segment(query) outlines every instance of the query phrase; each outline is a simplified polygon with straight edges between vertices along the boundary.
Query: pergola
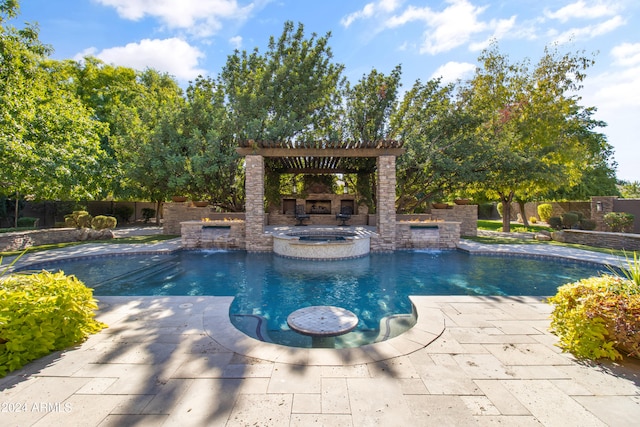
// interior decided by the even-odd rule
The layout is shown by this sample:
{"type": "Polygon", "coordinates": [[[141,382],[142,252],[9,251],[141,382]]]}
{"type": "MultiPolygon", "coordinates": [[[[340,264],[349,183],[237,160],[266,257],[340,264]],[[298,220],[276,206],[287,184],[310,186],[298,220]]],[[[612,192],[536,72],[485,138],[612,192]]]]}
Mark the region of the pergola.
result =
{"type": "Polygon", "coordinates": [[[264,206],[264,182],[266,169],[281,173],[325,174],[342,173],[368,173],[378,170],[377,187],[377,230],[381,250],[395,250],[395,229],[396,225],[395,198],[396,177],[395,170],[396,157],[404,153],[401,141],[387,140],[371,142],[276,142],[251,140],[240,143],[236,151],[246,159],[245,185],[246,191],[246,243],[248,251],[267,251],[267,238],[264,232],[265,217],[264,206]]]}

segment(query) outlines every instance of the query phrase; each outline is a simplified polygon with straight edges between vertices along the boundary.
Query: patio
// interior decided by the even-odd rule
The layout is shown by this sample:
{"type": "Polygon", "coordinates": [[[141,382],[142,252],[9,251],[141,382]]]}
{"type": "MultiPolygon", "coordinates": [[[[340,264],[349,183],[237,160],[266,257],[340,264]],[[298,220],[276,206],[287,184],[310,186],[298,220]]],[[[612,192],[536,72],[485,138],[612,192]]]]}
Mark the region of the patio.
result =
{"type": "MultiPolygon", "coordinates": [[[[98,426],[121,425],[160,426],[244,425],[305,426],[315,423],[328,426],[397,425],[551,425],[602,426],[632,425],[640,416],[640,361],[628,359],[620,363],[582,363],[555,347],[556,338],[547,331],[551,306],[537,298],[527,297],[418,297],[414,299],[422,325],[398,338],[365,348],[344,350],[291,348],[255,341],[241,334],[227,322],[228,297],[101,297],[98,318],[110,326],[78,347],[49,355],[0,380],[0,401],[3,423],[24,426],[33,425],[98,426]]],[[[91,245],[33,254],[22,262],[116,250],[132,252],[175,249],[178,243],[171,241],[150,246],[146,245],[91,245]]],[[[465,251],[539,252],[536,245],[483,245],[467,242],[465,251]]],[[[544,254],[591,257],[588,252],[545,246],[544,254]]]]}

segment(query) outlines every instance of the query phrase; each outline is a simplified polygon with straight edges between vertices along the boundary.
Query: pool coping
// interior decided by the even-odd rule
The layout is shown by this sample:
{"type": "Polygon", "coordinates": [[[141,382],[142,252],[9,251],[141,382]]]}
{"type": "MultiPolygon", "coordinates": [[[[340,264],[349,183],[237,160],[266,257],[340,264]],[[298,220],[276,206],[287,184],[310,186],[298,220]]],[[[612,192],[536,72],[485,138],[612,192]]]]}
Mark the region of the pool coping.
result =
{"type": "Polygon", "coordinates": [[[293,347],[261,341],[248,336],[233,326],[229,317],[229,309],[234,297],[214,297],[211,305],[205,309],[203,316],[203,327],[210,338],[229,350],[239,354],[258,359],[289,364],[315,366],[325,365],[334,366],[352,365],[377,362],[409,354],[427,346],[438,338],[445,330],[444,314],[438,308],[430,307],[425,296],[409,296],[418,318],[416,324],[404,333],[384,341],[351,348],[309,348],[293,347]]]}

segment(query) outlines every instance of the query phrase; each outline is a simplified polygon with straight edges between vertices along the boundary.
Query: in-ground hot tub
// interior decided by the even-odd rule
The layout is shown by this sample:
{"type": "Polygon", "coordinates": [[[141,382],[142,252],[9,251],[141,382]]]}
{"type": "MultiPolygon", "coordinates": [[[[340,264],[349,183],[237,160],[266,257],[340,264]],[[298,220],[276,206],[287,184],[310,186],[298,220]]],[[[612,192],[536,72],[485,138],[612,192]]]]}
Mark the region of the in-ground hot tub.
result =
{"type": "Polygon", "coordinates": [[[308,231],[293,232],[285,234],[273,235],[273,252],[284,257],[303,259],[326,260],[330,260],[361,257],[370,253],[370,240],[369,236],[347,231],[323,230],[306,230],[308,231]]]}

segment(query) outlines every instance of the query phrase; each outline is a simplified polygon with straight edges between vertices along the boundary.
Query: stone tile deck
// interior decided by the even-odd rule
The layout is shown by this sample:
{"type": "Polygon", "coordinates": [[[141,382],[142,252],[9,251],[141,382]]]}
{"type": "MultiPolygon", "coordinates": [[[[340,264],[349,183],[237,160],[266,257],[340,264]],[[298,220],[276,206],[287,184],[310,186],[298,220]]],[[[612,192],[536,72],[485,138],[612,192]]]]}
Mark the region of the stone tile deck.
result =
{"type": "MultiPolygon", "coordinates": [[[[583,363],[558,350],[555,337],[548,332],[550,306],[537,297],[511,297],[413,296],[420,323],[408,332],[390,341],[357,349],[296,349],[256,341],[238,332],[228,322],[229,297],[101,297],[98,318],[111,326],[75,348],[49,355],[0,380],[0,424],[10,426],[246,426],[307,426],[506,425],[619,426],[634,425],[640,417],[640,361],[627,359],[621,362],[583,363]]],[[[495,251],[539,251],[535,245],[501,247],[490,245],[495,251]]],[[[72,250],[36,254],[35,260],[71,255],[72,250]]],[[[490,249],[472,242],[464,250],[483,251],[490,249]]],[[[169,242],[156,245],[156,250],[170,250],[176,244],[169,242]]],[[[564,248],[543,247],[542,252],[562,252],[564,248]]],[[[567,255],[589,257],[589,253],[563,252],[567,255]]],[[[80,252],[98,253],[88,244],[80,252]]],[[[126,247],[133,252],[143,248],[126,247]]]]}

